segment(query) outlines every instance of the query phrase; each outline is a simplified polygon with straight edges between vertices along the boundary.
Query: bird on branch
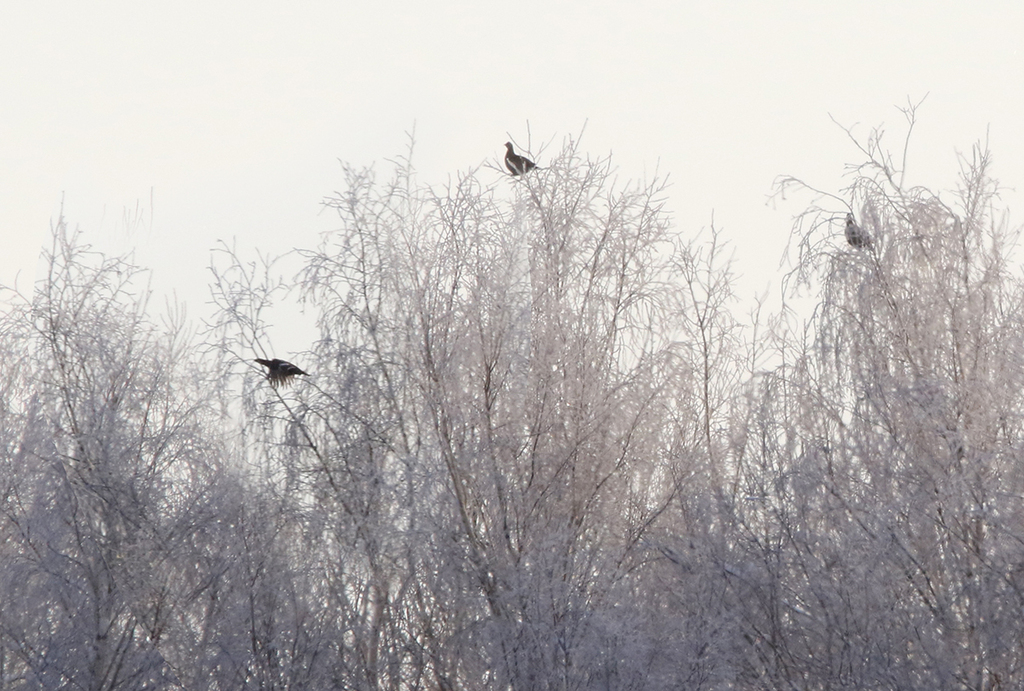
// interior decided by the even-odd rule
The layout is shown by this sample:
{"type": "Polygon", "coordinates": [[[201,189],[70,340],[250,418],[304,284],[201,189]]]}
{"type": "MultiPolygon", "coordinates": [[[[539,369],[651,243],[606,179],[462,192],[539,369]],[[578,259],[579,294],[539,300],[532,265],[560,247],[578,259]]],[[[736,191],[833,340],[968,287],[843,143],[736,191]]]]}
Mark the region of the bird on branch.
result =
{"type": "Polygon", "coordinates": [[[857,224],[852,213],[848,213],[846,217],[845,234],[848,243],[855,248],[870,247],[872,244],[872,240],[869,234],[857,224]]]}
{"type": "Polygon", "coordinates": [[[510,172],[514,176],[524,174],[537,167],[534,162],[523,156],[514,153],[512,142],[506,142],[507,151],[505,157],[505,163],[510,172]]]}
{"type": "Polygon", "coordinates": [[[293,378],[298,375],[308,376],[308,374],[293,364],[289,362],[276,358],[268,360],[257,358],[256,362],[268,368],[266,375],[272,387],[276,388],[279,386],[288,386],[293,378]]]}

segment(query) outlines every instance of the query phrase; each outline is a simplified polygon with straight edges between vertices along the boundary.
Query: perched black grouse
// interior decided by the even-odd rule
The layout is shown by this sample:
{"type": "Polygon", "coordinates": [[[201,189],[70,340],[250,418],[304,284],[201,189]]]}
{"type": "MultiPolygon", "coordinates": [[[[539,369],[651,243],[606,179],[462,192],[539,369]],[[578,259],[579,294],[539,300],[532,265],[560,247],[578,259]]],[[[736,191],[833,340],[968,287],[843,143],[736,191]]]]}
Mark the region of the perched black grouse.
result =
{"type": "Polygon", "coordinates": [[[512,142],[506,142],[507,151],[505,158],[505,163],[510,172],[514,177],[528,172],[537,166],[535,163],[523,156],[514,153],[512,142]]]}
{"type": "Polygon", "coordinates": [[[291,383],[291,379],[298,375],[303,375],[308,376],[308,374],[296,366],[286,361],[275,358],[270,360],[256,358],[256,362],[268,368],[267,377],[273,387],[276,388],[280,385],[287,386],[291,383]]]}
{"type": "Polygon", "coordinates": [[[845,234],[848,243],[855,248],[870,247],[872,243],[871,237],[865,230],[858,226],[852,213],[848,213],[846,217],[845,234]]]}

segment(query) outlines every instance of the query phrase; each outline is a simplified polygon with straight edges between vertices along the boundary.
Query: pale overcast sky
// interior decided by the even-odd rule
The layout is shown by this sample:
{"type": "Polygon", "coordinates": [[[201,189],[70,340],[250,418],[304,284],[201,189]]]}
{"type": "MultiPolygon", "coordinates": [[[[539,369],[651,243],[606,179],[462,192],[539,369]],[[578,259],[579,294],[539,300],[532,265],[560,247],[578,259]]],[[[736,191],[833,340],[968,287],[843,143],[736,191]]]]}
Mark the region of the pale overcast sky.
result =
{"type": "MultiPolygon", "coordinates": [[[[949,188],[956,170],[956,154],[988,134],[998,178],[1010,188],[1024,186],[1024,2],[861,1],[687,2],[518,1],[236,2],[5,2],[0,22],[0,283],[27,289],[35,278],[36,258],[60,209],[100,250],[138,249],[138,260],[155,271],[155,285],[187,298],[192,316],[203,316],[211,248],[220,240],[272,254],[315,245],[319,233],[337,223],[318,203],[343,183],[338,159],[387,171],[415,124],[417,147],[414,160],[422,183],[443,184],[450,175],[500,158],[509,135],[521,142],[554,146],[584,129],[582,148],[595,155],[613,154],[622,178],[643,178],[657,169],[671,179],[670,206],[679,226],[696,231],[713,217],[736,247],[740,270],[759,285],[776,280],[797,201],[773,209],[764,203],[776,176],[789,173],[838,191],[843,164],[859,158],[829,115],[865,134],[871,126],[886,123],[897,146],[903,123],[894,106],[927,96],[911,152],[911,179],[949,188]],[[127,235],[125,209],[141,208],[146,222],[127,235]]],[[[1022,221],[1018,193],[1005,194],[1016,224],[1022,221]]]]}

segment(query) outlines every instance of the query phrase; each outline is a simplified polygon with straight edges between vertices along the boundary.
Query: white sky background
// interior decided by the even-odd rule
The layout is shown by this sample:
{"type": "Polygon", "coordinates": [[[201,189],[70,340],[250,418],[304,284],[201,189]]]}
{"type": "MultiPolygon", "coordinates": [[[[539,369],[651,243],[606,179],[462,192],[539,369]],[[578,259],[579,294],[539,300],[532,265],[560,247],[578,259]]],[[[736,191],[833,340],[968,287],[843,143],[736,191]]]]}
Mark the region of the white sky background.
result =
{"type": "MultiPolygon", "coordinates": [[[[153,270],[157,291],[175,291],[195,318],[207,314],[210,250],[221,240],[272,255],[316,244],[320,233],[338,222],[320,209],[320,199],[343,186],[339,158],[358,166],[374,164],[385,177],[414,125],[417,141],[414,162],[421,182],[438,186],[459,171],[501,159],[508,136],[532,146],[560,147],[565,136],[583,134],[582,149],[596,156],[612,153],[622,179],[670,175],[670,208],[679,227],[696,232],[713,218],[735,248],[745,292],[777,285],[792,218],[808,199],[765,205],[776,175],[791,174],[838,192],[844,164],[861,159],[828,115],[866,135],[872,125],[887,124],[889,144],[898,150],[904,124],[895,107],[927,95],[911,147],[910,182],[950,189],[957,169],[956,154],[988,134],[997,176],[1008,188],[1024,186],[1024,2],[863,1],[856,3],[784,0],[773,2],[581,2],[381,1],[102,3],[38,2],[4,3],[0,21],[0,283],[28,291],[63,195],[65,216],[97,248],[111,253],[134,247],[138,262],[153,270]],[[145,222],[125,222],[137,208],[145,222]]],[[[282,355],[308,347],[283,333],[274,343],[282,355]]],[[[1014,225],[1021,223],[1019,193],[1004,194],[1014,225]]]]}

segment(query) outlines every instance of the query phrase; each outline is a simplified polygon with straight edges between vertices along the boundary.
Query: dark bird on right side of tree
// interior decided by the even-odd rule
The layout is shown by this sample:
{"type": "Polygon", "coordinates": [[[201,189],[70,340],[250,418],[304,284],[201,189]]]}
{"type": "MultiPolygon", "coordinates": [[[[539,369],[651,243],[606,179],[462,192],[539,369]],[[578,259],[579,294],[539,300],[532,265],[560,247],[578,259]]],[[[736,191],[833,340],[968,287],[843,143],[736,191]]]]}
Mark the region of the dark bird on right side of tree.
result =
{"type": "Polygon", "coordinates": [[[848,213],[846,217],[845,228],[845,235],[848,243],[855,248],[870,247],[872,243],[870,235],[857,224],[852,213],[848,213]]]}
{"type": "Polygon", "coordinates": [[[505,157],[505,163],[512,176],[516,176],[527,173],[537,166],[534,162],[523,156],[514,153],[512,142],[506,142],[507,151],[505,157]]]}
{"type": "Polygon", "coordinates": [[[268,368],[266,375],[273,388],[276,388],[281,385],[288,386],[293,378],[298,375],[308,376],[308,374],[296,366],[289,362],[276,358],[269,360],[257,358],[256,362],[268,368]]]}

